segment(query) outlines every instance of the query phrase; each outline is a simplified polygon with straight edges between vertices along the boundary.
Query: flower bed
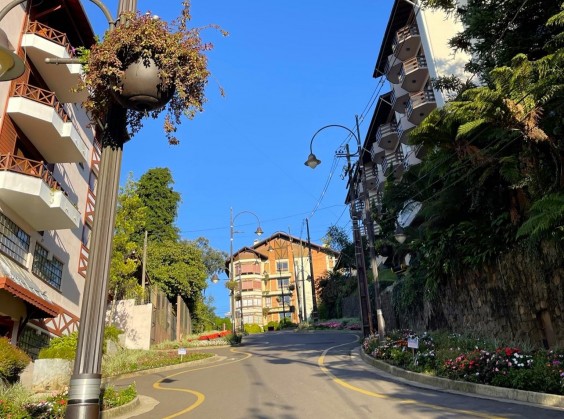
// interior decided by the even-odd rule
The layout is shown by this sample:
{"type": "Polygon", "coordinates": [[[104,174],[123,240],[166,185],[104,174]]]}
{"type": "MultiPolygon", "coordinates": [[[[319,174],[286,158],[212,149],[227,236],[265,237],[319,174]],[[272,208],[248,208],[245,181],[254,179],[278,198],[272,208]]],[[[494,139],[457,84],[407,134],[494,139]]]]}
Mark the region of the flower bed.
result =
{"type": "Polygon", "coordinates": [[[454,334],[438,333],[417,335],[408,330],[391,332],[381,344],[377,336],[370,336],[363,341],[362,348],[370,356],[411,371],[426,373],[451,379],[524,390],[564,395],[564,352],[540,350],[526,352],[517,347],[511,346],[495,345],[495,343],[454,334]],[[408,339],[418,339],[418,349],[408,348],[408,339]]]}
{"type": "Polygon", "coordinates": [[[360,322],[356,319],[340,319],[336,320],[330,320],[322,322],[317,322],[313,324],[313,329],[321,329],[344,330],[361,330],[361,326],[360,322]]]}
{"type": "Polygon", "coordinates": [[[207,340],[207,341],[224,337],[232,333],[231,331],[225,331],[215,332],[207,334],[201,335],[199,336],[197,340],[204,341],[202,340],[207,340]]]}

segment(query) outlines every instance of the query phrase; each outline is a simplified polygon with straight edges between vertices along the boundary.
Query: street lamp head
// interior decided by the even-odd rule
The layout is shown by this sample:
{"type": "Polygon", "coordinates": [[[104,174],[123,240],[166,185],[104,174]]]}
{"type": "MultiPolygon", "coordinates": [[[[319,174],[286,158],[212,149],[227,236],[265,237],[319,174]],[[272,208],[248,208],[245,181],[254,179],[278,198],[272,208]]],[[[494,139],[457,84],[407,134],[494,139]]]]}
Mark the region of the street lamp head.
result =
{"type": "Polygon", "coordinates": [[[273,252],[274,250],[274,249],[270,244],[267,250],[269,251],[267,252],[273,252]]]}
{"type": "Polygon", "coordinates": [[[312,153],[310,153],[307,160],[304,164],[309,167],[313,169],[314,169],[322,162],[312,153]]]}
{"type": "Polygon", "coordinates": [[[214,273],[211,278],[211,282],[215,284],[217,284],[219,282],[219,278],[217,274],[218,273],[214,273]]]}
{"type": "Polygon", "coordinates": [[[261,236],[264,232],[260,226],[261,225],[259,225],[255,232],[256,235],[261,236]]]}
{"type": "Polygon", "coordinates": [[[394,236],[397,242],[401,244],[403,244],[405,241],[407,237],[402,227],[398,225],[394,233],[394,236]]]}
{"type": "Polygon", "coordinates": [[[21,76],[25,69],[25,65],[22,59],[17,54],[10,50],[7,36],[5,32],[0,29],[0,81],[6,81],[13,80],[21,76]]]}

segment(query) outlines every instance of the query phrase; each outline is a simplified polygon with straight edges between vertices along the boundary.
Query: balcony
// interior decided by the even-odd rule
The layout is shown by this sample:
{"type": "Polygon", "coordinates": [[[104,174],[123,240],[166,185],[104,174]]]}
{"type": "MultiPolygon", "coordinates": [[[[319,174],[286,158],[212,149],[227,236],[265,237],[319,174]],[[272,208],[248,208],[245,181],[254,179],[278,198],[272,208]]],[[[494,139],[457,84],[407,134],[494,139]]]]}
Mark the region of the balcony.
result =
{"type": "Polygon", "coordinates": [[[399,77],[402,65],[402,61],[397,58],[394,54],[389,55],[389,56],[384,69],[386,77],[389,82],[393,84],[399,84],[399,77]]]}
{"type": "Polygon", "coordinates": [[[429,75],[426,59],[424,56],[416,56],[404,62],[400,73],[399,82],[402,89],[409,92],[418,92],[424,87],[427,82],[429,75]]]}
{"type": "MultiPolygon", "coordinates": [[[[373,191],[377,193],[382,191],[384,186],[385,178],[381,170],[378,170],[378,165],[374,165],[370,167],[367,167],[366,178],[367,188],[369,192],[373,191]]],[[[370,198],[374,194],[369,194],[370,198]]]]}
{"type": "Polygon", "coordinates": [[[420,159],[416,157],[415,152],[416,151],[412,149],[406,156],[403,162],[404,166],[404,171],[407,171],[411,167],[421,163],[420,159]]]}
{"type": "Polygon", "coordinates": [[[62,105],[52,92],[20,82],[15,87],[13,94],[8,100],[7,112],[13,120],[47,161],[51,163],[74,162],[87,162],[88,149],[77,131],[73,125],[69,116],[62,105]]]}
{"type": "Polygon", "coordinates": [[[404,61],[416,55],[421,45],[421,38],[417,25],[410,25],[402,28],[397,31],[393,42],[392,49],[394,54],[399,60],[404,61]]]}
{"type": "Polygon", "coordinates": [[[406,114],[408,121],[415,125],[419,125],[425,117],[429,115],[430,112],[436,108],[435,96],[433,90],[429,88],[410,95],[410,99],[406,108],[406,114]]]}
{"type": "Polygon", "coordinates": [[[80,213],[70,201],[61,187],[43,162],[34,161],[21,157],[8,154],[0,156],[0,199],[37,231],[78,228],[80,219],[80,213]]]}
{"type": "Polygon", "coordinates": [[[379,147],[377,143],[373,143],[373,144],[370,150],[371,157],[373,162],[379,164],[381,164],[383,160],[385,155],[385,151],[383,148],[379,147]]]}
{"type": "Polygon", "coordinates": [[[399,113],[405,113],[406,106],[409,99],[409,92],[400,87],[399,84],[394,85],[391,93],[390,100],[393,110],[399,113]]]}
{"type": "Polygon", "coordinates": [[[74,50],[69,43],[65,34],[33,20],[28,25],[26,32],[23,36],[21,45],[51,90],[55,92],[56,96],[63,102],[76,103],[83,102],[87,97],[87,91],[73,92],[72,89],[77,87],[81,79],[82,67],[80,64],[51,64],[45,63],[45,58],[53,58],[66,59],[75,57],[74,50]]]}
{"type": "Polygon", "coordinates": [[[409,132],[413,130],[414,129],[416,125],[412,124],[405,116],[400,119],[400,120],[398,124],[398,133],[399,141],[403,144],[408,144],[409,140],[409,132]]]}
{"type": "Polygon", "coordinates": [[[396,151],[386,155],[384,160],[382,164],[382,169],[384,176],[388,177],[393,175],[395,179],[399,179],[403,173],[404,169],[403,160],[403,153],[400,148],[396,151]]]}
{"type": "Polygon", "coordinates": [[[383,149],[388,151],[392,151],[396,149],[398,144],[399,139],[397,131],[397,126],[395,122],[381,124],[376,131],[375,140],[379,147],[383,149]]]}

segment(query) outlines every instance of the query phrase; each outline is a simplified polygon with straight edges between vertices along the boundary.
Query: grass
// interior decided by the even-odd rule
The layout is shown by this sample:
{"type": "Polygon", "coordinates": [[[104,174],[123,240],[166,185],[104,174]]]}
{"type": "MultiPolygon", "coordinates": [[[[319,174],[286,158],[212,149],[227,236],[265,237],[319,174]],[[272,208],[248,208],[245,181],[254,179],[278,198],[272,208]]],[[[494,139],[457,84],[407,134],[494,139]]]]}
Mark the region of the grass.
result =
{"type": "Polygon", "coordinates": [[[121,350],[104,357],[102,365],[102,375],[106,377],[110,377],[132,372],[156,368],[205,359],[213,356],[213,354],[207,353],[188,353],[181,358],[176,351],[148,350],[121,350]]]}

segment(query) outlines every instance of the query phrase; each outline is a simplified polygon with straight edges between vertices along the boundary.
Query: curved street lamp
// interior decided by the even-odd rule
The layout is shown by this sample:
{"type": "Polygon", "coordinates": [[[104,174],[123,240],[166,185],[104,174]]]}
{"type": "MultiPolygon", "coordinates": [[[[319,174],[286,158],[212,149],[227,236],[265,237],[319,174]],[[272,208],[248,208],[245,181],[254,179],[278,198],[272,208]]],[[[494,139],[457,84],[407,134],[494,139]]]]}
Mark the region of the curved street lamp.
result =
{"type": "MultiPolygon", "coordinates": [[[[345,152],[338,151],[334,154],[338,157],[345,157],[347,160],[350,190],[352,195],[350,211],[353,225],[353,236],[355,244],[357,264],[357,272],[360,300],[360,306],[363,325],[363,332],[365,337],[371,334],[373,330],[370,305],[368,294],[368,285],[364,263],[364,257],[361,236],[358,223],[357,215],[353,207],[356,199],[356,183],[357,178],[353,174],[352,166],[350,161],[351,157],[358,157],[359,161],[357,163],[362,174],[361,182],[363,186],[363,190],[367,193],[366,173],[361,167],[361,158],[364,151],[361,144],[358,116],[355,116],[356,128],[356,133],[347,127],[342,125],[334,124],[327,125],[317,130],[312,137],[310,144],[310,153],[307,160],[304,164],[314,170],[321,162],[313,152],[313,141],[320,132],[331,127],[336,127],[344,129],[356,140],[358,150],[354,153],[350,153],[348,142],[345,146],[345,152]]],[[[365,223],[367,227],[368,241],[372,270],[374,278],[375,304],[379,337],[383,340],[385,333],[385,325],[381,308],[378,285],[378,268],[376,254],[374,247],[374,237],[373,222],[369,207],[369,200],[366,201],[365,223]]]]}
{"type": "MultiPolygon", "coordinates": [[[[243,214],[251,214],[256,218],[257,222],[257,228],[254,233],[258,236],[263,235],[263,231],[260,225],[260,220],[254,212],[250,211],[242,211],[238,213],[234,216],[232,207],[230,208],[230,253],[229,280],[234,282],[233,257],[233,246],[234,234],[239,232],[234,230],[234,222],[237,217],[243,214]]],[[[244,333],[243,310],[242,287],[242,280],[240,277],[239,284],[240,308],[240,330],[242,334],[244,333]]],[[[232,300],[233,332],[236,333],[235,322],[235,306],[234,289],[232,295],[232,300]]]]}

